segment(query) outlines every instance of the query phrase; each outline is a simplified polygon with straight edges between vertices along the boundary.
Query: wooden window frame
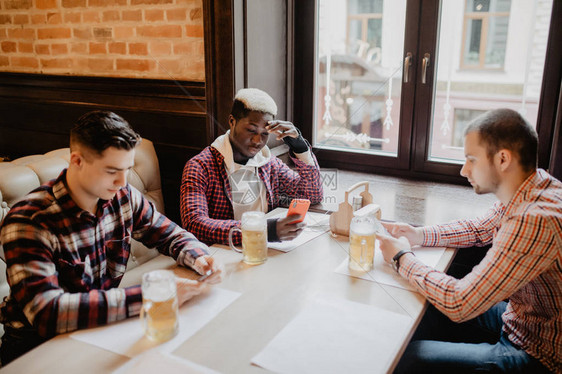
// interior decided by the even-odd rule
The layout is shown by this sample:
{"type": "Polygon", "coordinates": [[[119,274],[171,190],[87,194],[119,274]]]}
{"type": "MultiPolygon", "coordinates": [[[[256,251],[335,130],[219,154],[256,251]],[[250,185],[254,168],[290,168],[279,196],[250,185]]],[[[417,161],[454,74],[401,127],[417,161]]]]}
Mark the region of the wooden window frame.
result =
{"type": "Polygon", "coordinates": [[[488,31],[490,19],[493,17],[509,17],[511,12],[467,12],[466,10],[467,0],[465,0],[464,14],[463,19],[463,32],[461,49],[460,60],[460,69],[466,69],[491,70],[489,71],[498,70],[503,70],[505,65],[505,58],[500,67],[488,67],[485,65],[486,53],[486,49],[488,41],[488,31]],[[474,64],[465,64],[465,51],[467,39],[467,22],[478,19],[482,20],[482,25],[480,42],[479,59],[478,65],[474,64]]]}

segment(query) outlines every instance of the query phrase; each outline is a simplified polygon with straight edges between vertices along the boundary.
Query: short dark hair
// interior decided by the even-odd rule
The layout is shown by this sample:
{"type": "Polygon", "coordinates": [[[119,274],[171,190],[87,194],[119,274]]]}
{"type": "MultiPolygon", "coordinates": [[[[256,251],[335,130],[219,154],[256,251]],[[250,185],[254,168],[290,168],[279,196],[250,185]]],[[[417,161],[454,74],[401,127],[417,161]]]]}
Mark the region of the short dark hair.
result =
{"type": "Polygon", "coordinates": [[[502,149],[507,149],[513,152],[517,155],[520,164],[524,171],[528,172],[536,169],[537,165],[538,136],[536,130],[516,111],[509,109],[495,109],[487,112],[479,116],[470,122],[465,131],[465,135],[472,132],[477,132],[480,137],[480,142],[486,144],[488,158],[492,159],[497,152],[502,149]]]}
{"type": "Polygon", "coordinates": [[[118,149],[131,150],[140,142],[141,138],[131,127],[127,121],[120,116],[110,111],[91,111],[81,116],[71,130],[70,135],[70,145],[72,149],[75,144],[80,144],[92,150],[100,156],[108,147],[114,147],[118,149]]]}
{"type": "Polygon", "coordinates": [[[248,116],[251,110],[247,108],[243,102],[239,100],[235,99],[233,102],[232,108],[231,110],[231,114],[237,121],[248,116]]]}

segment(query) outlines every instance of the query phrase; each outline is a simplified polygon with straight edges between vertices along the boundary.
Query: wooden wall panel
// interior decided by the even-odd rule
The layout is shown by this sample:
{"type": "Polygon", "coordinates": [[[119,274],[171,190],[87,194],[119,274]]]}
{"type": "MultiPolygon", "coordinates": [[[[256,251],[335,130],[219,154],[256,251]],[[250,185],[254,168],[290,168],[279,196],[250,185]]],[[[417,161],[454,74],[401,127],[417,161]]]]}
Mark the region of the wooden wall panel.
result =
{"type": "Polygon", "coordinates": [[[209,132],[206,117],[205,84],[200,82],[182,82],[162,80],[51,76],[28,74],[0,73],[0,156],[14,158],[68,146],[69,130],[78,117],[91,110],[111,110],[122,116],[144,137],[154,142],[160,165],[166,213],[174,221],[179,222],[179,190],[183,166],[187,160],[208,145],[209,132]]]}

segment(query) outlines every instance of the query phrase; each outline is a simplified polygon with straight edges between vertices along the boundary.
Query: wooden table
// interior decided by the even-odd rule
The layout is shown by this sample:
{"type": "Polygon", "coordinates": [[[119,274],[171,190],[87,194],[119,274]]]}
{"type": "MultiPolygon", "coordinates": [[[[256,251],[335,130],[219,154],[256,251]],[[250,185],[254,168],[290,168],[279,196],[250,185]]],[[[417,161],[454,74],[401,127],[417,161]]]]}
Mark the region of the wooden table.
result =
{"type": "MultiPolygon", "coordinates": [[[[328,231],[291,252],[284,253],[270,249],[268,262],[258,266],[248,266],[241,261],[241,255],[222,246],[216,246],[215,257],[225,265],[226,273],[224,281],[216,286],[241,293],[240,297],[172,353],[176,355],[223,373],[263,373],[268,371],[251,364],[251,359],[259,352],[318,294],[327,294],[352,301],[375,306],[411,317],[415,322],[407,340],[387,343],[396,345],[398,353],[390,367],[376,368],[381,372],[388,372],[395,366],[426,308],[426,300],[417,293],[395,287],[341,275],[333,271],[347,257],[348,237],[334,237],[328,231]]],[[[110,372],[127,362],[128,358],[70,338],[67,333],[54,338],[14,361],[0,371],[4,373],[100,373],[110,372]]],[[[161,256],[126,273],[122,286],[140,284],[141,274],[152,269],[171,267],[179,274],[192,275],[190,270],[176,267],[172,259],[161,256]]],[[[449,265],[454,253],[454,249],[447,249],[436,268],[443,270],[449,265]]]]}

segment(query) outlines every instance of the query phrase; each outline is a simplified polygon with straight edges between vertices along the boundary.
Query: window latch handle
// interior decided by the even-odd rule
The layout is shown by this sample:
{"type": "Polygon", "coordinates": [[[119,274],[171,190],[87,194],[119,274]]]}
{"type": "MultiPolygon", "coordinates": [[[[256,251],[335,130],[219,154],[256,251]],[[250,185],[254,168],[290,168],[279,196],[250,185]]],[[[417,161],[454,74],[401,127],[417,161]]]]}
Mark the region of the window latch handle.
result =
{"type": "Polygon", "coordinates": [[[404,57],[403,76],[403,81],[404,83],[408,83],[409,79],[409,70],[410,66],[412,63],[412,54],[411,52],[407,52],[405,59],[404,57]]]}
{"type": "Polygon", "coordinates": [[[427,70],[430,64],[430,54],[425,52],[424,57],[422,60],[422,78],[421,82],[422,84],[426,84],[426,80],[427,70]]]}

